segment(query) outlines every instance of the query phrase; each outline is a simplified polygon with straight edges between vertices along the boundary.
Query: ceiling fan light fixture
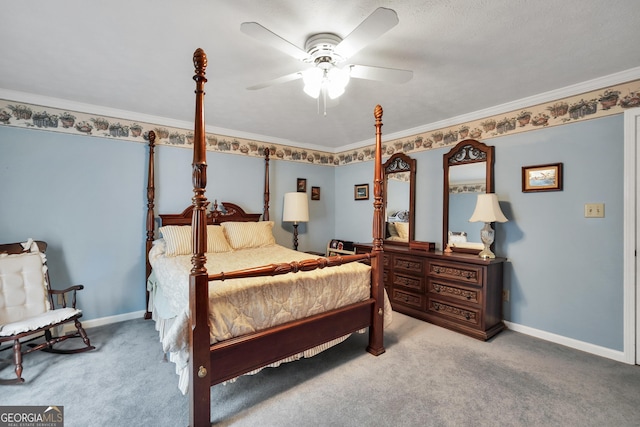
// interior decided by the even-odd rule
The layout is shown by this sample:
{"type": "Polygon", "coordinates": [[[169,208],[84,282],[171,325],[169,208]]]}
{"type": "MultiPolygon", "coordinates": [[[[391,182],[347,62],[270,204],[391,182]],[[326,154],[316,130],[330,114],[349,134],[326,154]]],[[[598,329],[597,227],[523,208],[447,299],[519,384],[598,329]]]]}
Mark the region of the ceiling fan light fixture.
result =
{"type": "Polygon", "coordinates": [[[302,72],[303,79],[304,85],[304,92],[312,98],[317,99],[319,96],[324,78],[324,71],[317,67],[313,67],[302,72]]]}
{"type": "Polygon", "coordinates": [[[302,72],[304,85],[304,92],[316,100],[323,90],[331,99],[335,99],[343,94],[350,79],[349,68],[340,69],[332,65],[328,70],[326,67],[316,67],[308,69],[302,72]]]}
{"type": "Polygon", "coordinates": [[[327,79],[329,79],[329,85],[337,88],[341,88],[343,93],[349,82],[349,72],[351,71],[349,67],[342,68],[334,67],[327,72],[327,79]]]}

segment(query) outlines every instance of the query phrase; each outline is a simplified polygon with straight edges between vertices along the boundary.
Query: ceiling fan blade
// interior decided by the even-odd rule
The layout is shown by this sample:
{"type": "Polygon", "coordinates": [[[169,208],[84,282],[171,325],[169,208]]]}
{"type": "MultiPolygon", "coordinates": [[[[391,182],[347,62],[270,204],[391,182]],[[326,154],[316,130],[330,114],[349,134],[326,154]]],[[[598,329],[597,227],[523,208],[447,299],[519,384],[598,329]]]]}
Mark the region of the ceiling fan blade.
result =
{"type": "Polygon", "coordinates": [[[395,83],[405,83],[412,79],[413,73],[412,71],[406,70],[358,65],[350,65],[351,70],[350,73],[350,77],[355,78],[380,81],[395,83]]]}
{"type": "Polygon", "coordinates": [[[255,85],[246,88],[249,90],[256,90],[265,88],[271,86],[285,83],[302,78],[302,72],[296,72],[284,76],[255,85]]]}
{"type": "Polygon", "coordinates": [[[370,15],[356,28],[336,46],[335,51],[337,54],[346,59],[352,56],[380,36],[398,24],[399,20],[395,11],[391,9],[379,7],[370,15]]]}
{"type": "Polygon", "coordinates": [[[297,59],[302,60],[308,59],[309,57],[308,53],[289,42],[256,22],[246,22],[241,24],[241,32],[265,43],[297,59]]]}

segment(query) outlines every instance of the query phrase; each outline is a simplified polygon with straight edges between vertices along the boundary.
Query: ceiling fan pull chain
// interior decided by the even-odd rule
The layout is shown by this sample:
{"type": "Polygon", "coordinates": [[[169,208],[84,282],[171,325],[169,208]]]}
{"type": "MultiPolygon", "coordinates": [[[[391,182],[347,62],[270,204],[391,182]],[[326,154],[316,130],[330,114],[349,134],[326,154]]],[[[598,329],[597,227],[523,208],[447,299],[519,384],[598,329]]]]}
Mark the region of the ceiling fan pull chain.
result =
{"type": "Polygon", "coordinates": [[[323,116],[326,117],[327,113],[326,114],[327,99],[326,101],[327,93],[327,92],[325,88],[324,87],[322,91],[323,95],[323,116]]]}

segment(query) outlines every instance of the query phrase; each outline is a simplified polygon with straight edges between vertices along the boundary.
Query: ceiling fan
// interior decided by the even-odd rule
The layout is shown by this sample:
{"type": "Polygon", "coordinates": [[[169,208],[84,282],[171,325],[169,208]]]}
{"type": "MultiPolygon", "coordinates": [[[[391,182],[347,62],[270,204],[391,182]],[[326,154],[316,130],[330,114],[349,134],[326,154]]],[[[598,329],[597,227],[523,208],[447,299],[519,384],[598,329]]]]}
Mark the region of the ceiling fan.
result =
{"type": "Polygon", "coordinates": [[[395,83],[405,83],[413,77],[413,71],[353,64],[345,64],[347,60],[374,40],[398,24],[399,20],[394,10],[380,7],[371,14],[344,39],[332,33],[320,33],[312,35],[307,39],[303,50],[255,22],[246,22],[241,24],[241,31],[245,34],[264,42],[311,66],[305,69],[248,87],[249,90],[255,90],[303,78],[305,85],[304,92],[317,99],[320,94],[324,94],[326,107],[326,95],[333,99],[340,96],[351,78],[355,78],[395,83]]]}

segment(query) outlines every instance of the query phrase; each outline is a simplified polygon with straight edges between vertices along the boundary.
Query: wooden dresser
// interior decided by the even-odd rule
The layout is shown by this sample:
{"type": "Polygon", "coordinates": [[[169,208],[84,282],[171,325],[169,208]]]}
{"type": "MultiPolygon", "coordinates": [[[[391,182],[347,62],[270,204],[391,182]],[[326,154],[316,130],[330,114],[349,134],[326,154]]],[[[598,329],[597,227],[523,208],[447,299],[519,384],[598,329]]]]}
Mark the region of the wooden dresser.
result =
{"type": "MultiPolygon", "coordinates": [[[[394,310],[467,335],[482,340],[487,340],[505,328],[502,318],[503,265],[506,258],[484,259],[472,254],[456,253],[447,254],[440,252],[432,251],[412,250],[407,247],[386,245],[384,249],[384,278],[385,286],[394,310]]],[[[370,244],[355,244],[357,254],[370,252],[372,248],[370,244]]]]}

